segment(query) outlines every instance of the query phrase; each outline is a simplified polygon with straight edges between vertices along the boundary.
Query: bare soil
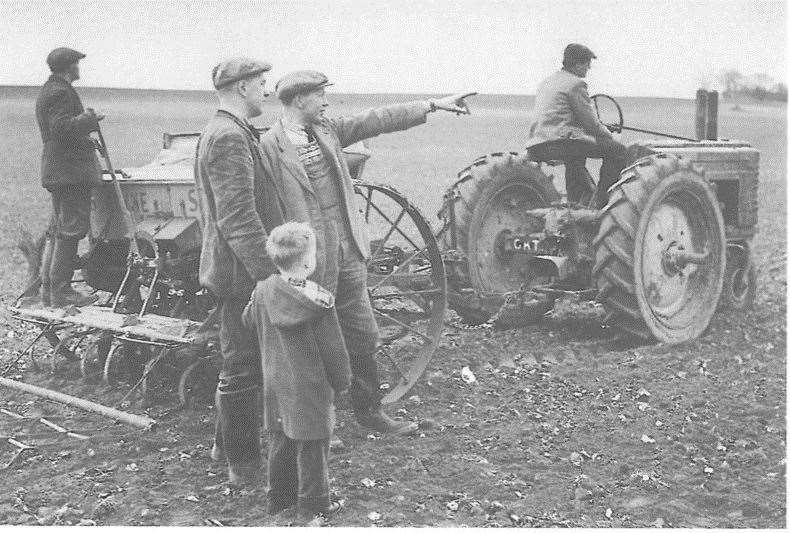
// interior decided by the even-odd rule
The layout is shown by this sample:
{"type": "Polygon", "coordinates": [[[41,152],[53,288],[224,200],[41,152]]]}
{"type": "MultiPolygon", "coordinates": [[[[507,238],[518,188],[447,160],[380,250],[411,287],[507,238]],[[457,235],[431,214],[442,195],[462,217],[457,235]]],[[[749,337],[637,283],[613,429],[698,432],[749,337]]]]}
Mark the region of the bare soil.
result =
{"type": "MultiPolygon", "coordinates": [[[[329,523],[336,526],[397,526],[760,527],[781,528],[786,526],[786,322],[785,109],[729,112],[722,107],[722,132],[752,141],[762,152],[760,231],[756,240],[759,292],[754,310],[744,313],[718,313],[703,338],[678,346],[629,343],[593,322],[543,322],[526,328],[506,331],[462,327],[451,314],[441,344],[424,376],[404,400],[388,408],[391,414],[422,423],[420,435],[391,439],[358,430],[349,411],[341,411],[338,433],[346,447],[331,454],[332,488],[346,505],[329,523]],[[465,365],[476,376],[471,384],[460,377],[465,365]]],[[[156,430],[145,432],[45,400],[0,388],[0,407],[27,417],[24,421],[0,413],[0,433],[34,446],[0,474],[0,524],[199,525],[288,525],[295,519],[288,511],[272,518],[265,514],[265,490],[230,489],[224,468],[209,459],[214,418],[210,405],[181,410],[172,395],[145,408],[134,393],[121,408],[156,418],[156,430]],[[37,421],[42,416],[72,431],[91,436],[87,441],[60,434],[37,421]]],[[[418,173],[448,177],[492,144],[506,150],[520,119],[511,108],[493,106],[462,125],[452,117],[411,138],[398,134],[376,146],[384,162],[370,169],[405,185],[418,173]],[[438,161],[419,140],[453,148],[438,161]]],[[[33,141],[29,95],[11,115],[15,131],[3,132],[10,164],[0,174],[5,191],[0,250],[8,259],[0,268],[0,301],[5,309],[21,289],[25,261],[13,249],[17,221],[43,228],[47,197],[37,188],[35,162],[17,137],[33,141]]],[[[76,364],[54,356],[44,343],[35,350],[38,371],[27,357],[7,376],[115,406],[130,388],[83,383],[76,364]]],[[[155,137],[157,128],[171,131],[202,123],[201,114],[163,124],[152,119],[167,105],[157,101],[140,117],[130,104],[115,111],[136,117],[119,138],[155,137]]],[[[33,338],[36,331],[9,320],[5,310],[0,325],[0,372],[33,338]]],[[[625,108],[652,110],[664,104],[676,112],[632,113],[648,123],[689,112],[688,102],[633,101],[625,108]]],[[[10,460],[17,449],[0,440],[0,467],[10,460]]],[[[155,153],[155,147],[133,145],[136,154],[155,153]]],[[[429,194],[438,202],[441,186],[429,194]]],[[[435,206],[425,205],[426,214],[435,213],[435,206]]],[[[424,198],[417,190],[408,197],[424,198]]]]}

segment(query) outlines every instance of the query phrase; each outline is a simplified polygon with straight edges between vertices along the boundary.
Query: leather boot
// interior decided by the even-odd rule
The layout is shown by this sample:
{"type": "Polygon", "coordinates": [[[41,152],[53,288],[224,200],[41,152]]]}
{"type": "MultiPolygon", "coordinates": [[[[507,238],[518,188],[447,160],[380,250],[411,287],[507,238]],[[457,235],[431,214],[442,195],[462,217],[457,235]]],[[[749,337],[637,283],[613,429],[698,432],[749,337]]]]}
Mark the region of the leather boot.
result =
{"type": "Polygon", "coordinates": [[[418,431],[418,424],[414,422],[404,421],[396,421],[391,418],[380,408],[367,412],[356,412],[356,419],[359,425],[367,429],[371,429],[380,433],[394,436],[398,436],[414,434],[418,431]]]}
{"type": "Polygon", "coordinates": [[[51,306],[50,295],[51,286],[50,281],[50,272],[53,254],[54,242],[54,238],[49,236],[46,240],[42,255],[42,259],[39,271],[40,271],[41,286],[39,292],[41,301],[44,306],[51,306]]]}
{"type": "Polygon", "coordinates": [[[93,303],[99,298],[95,295],[87,295],[74,290],[71,286],[74,270],[78,241],[73,239],[67,239],[57,238],[55,242],[52,254],[50,273],[50,302],[53,307],[64,307],[71,306],[82,307],[93,303]]]}

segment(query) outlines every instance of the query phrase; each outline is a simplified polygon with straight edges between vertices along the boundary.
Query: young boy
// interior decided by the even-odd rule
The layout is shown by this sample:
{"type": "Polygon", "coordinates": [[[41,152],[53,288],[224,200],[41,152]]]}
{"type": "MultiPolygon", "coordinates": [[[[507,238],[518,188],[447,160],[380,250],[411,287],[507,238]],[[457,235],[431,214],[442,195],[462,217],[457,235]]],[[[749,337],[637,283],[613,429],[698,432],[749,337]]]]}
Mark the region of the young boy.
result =
{"type": "Polygon", "coordinates": [[[292,222],[276,227],[269,233],[265,249],[280,273],[258,282],[243,315],[245,325],[256,330],[262,355],[264,427],[270,432],[268,463],[268,512],[272,515],[296,504],[300,520],[309,520],[318,515],[326,516],[340,507],[330,502],[328,480],[328,450],[335,419],[333,396],[349,388],[351,376],[349,357],[342,336],[331,293],[307,278],[314,271],[316,264],[316,244],[314,232],[307,224],[292,222]]]}

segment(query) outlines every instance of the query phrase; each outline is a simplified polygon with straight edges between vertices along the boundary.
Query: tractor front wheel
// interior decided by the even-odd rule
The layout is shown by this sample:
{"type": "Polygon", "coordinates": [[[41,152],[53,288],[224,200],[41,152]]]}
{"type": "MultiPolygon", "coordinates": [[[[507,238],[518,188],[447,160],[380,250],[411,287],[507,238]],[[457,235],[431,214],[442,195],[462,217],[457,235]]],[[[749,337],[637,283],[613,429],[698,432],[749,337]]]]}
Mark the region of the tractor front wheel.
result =
{"type": "Polygon", "coordinates": [[[752,308],[756,296],[757,276],[755,267],[751,260],[748,246],[728,246],[727,255],[727,261],[722,292],[719,304],[719,308],[723,310],[729,310],[744,311],[752,308]]]}
{"type": "Polygon", "coordinates": [[[620,180],[611,188],[609,204],[603,210],[598,234],[595,239],[596,259],[593,274],[600,291],[599,297],[608,313],[607,318],[612,325],[642,337],[653,337],[664,343],[678,343],[699,337],[708,325],[717,307],[724,280],[726,243],[722,216],[714,193],[703,177],[691,169],[690,165],[673,156],[661,154],[641,160],[624,171],[620,180]]]}

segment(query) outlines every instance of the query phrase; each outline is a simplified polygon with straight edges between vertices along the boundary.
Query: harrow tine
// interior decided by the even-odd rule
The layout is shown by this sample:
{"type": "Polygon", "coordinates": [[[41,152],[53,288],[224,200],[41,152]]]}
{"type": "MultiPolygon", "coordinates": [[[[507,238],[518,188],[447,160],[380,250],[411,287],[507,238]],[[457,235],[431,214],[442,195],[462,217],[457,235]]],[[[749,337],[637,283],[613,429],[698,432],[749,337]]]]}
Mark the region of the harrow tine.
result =
{"type": "Polygon", "coordinates": [[[146,364],[146,368],[143,374],[140,378],[124,396],[116,405],[120,407],[126,400],[146,379],[153,370],[158,362],[160,361],[169,350],[167,347],[162,347],[156,357],[155,357],[146,364]]]}
{"type": "MultiPolygon", "coordinates": [[[[42,330],[33,340],[17,357],[14,361],[10,362],[2,372],[2,376],[8,374],[15,364],[29,351],[31,351],[36,342],[42,338],[52,327],[52,323],[51,322],[42,328],[42,330]]],[[[37,367],[34,360],[34,367],[37,367]]],[[[31,359],[32,361],[32,354],[31,359]]]]}

